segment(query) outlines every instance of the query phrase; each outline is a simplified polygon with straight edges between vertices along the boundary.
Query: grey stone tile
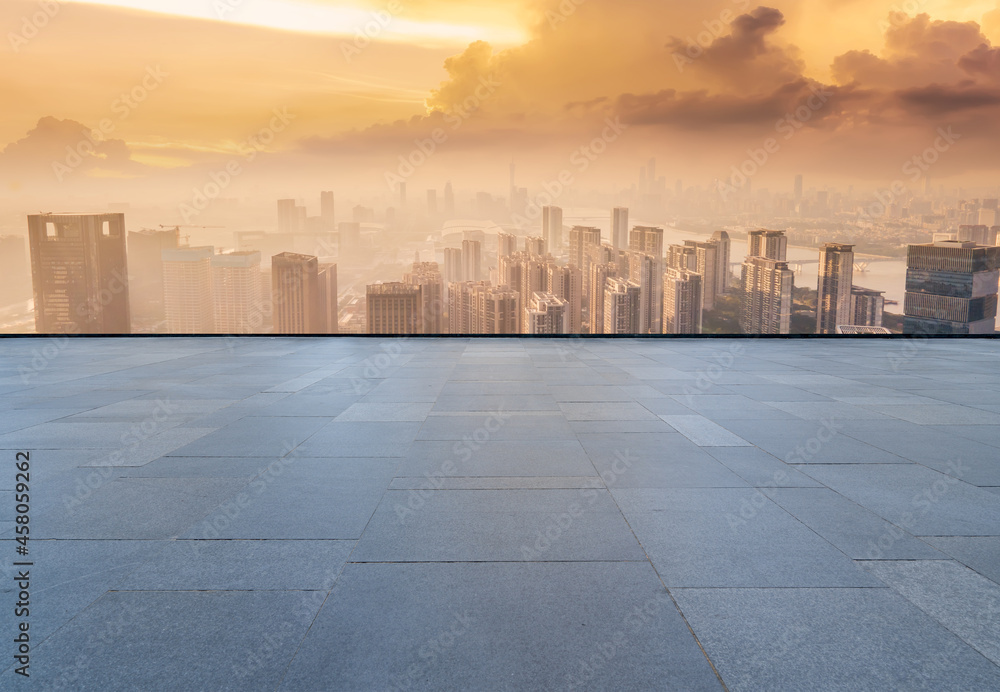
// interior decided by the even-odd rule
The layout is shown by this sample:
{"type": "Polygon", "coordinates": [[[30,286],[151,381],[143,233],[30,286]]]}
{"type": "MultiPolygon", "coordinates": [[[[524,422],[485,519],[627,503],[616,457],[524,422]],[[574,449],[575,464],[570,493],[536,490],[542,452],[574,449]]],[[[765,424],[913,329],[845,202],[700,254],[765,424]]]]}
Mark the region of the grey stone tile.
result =
{"type": "Polygon", "coordinates": [[[714,447],[704,450],[754,487],[820,487],[819,483],[784,462],[756,447],[714,447]]]}
{"type": "Polygon", "coordinates": [[[33,517],[32,534],[40,538],[143,539],[163,539],[177,536],[247,484],[243,478],[115,478],[106,482],[85,498],[53,506],[33,517]]]}
{"type": "Polygon", "coordinates": [[[424,421],[434,405],[427,403],[401,402],[387,403],[380,403],[362,402],[353,404],[335,418],[334,421],[345,422],[371,421],[376,422],[392,421],[403,422],[420,422],[424,421]]]}
{"type": "Polygon", "coordinates": [[[719,690],[721,686],[650,566],[645,563],[458,563],[454,564],[349,564],[287,672],[281,690],[349,689],[498,690],[581,688],[719,690]]]}
{"type": "Polygon", "coordinates": [[[433,407],[433,412],[450,412],[473,411],[491,412],[500,410],[515,411],[549,411],[558,412],[560,409],[552,396],[539,394],[524,395],[507,395],[439,396],[433,407]]]}
{"type": "Polygon", "coordinates": [[[991,536],[989,537],[929,537],[923,540],[987,578],[1000,584],[1000,537],[991,536]]]}
{"type": "Polygon", "coordinates": [[[921,466],[910,465],[812,465],[801,467],[803,472],[896,525],[918,536],[951,536],[1000,535],[1000,497],[933,470],[921,466]]]}
{"type": "Polygon", "coordinates": [[[559,406],[568,421],[612,421],[655,420],[656,416],[646,408],[635,402],[594,402],[592,403],[560,403],[559,406]]]}
{"type": "Polygon", "coordinates": [[[4,411],[0,426],[0,434],[5,434],[67,417],[78,413],[79,409],[73,408],[64,408],[60,409],[50,408],[34,408],[32,409],[16,409],[4,411]]]}
{"type": "Polygon", "coordinates": [[[907,560],[934,559],[945,559],[945,556],[901,527],[891,524],[868,510],[827,488],[782,488],[763,490],[765,494],[800,521],[853,559],[877,560],[884,559],[907,560]]]}
{"type": "Polygon", "coordinates": [[[839,551],[806,527],[760,492],[750,489],[644,489],[615,489],[611,491],[636,535],[667,587],[797,587],[872,586],[878,584],[839,551]]]}
{"type": "MultiPolygon", "coordinates": [[[[301,592],[280,591],[208,592],[109,592],[33,651],[31,666],[31,686],[40,689],[158,690],[163,689],[274,690],[321,603],[301,592]]],[[[13,670],[9,668],[0,678],[0,687],[15,686],[13,670]]]]}
{"type": "Polygon", "coordinates": [[[395,477],[389,485],[389,490],[503,490],[526,489],[572,489],[601,488],[603,482],[599,476],[586,476],[553,477],[539,476],[455,477],[442,476],[429,478],[425,476],[415,477],[395,477]]]}
{"type": "Polygon", "coordinates": [[[691,414],[692,410],[673,398],[663,394],[661,398],[642,398],[635,400],[640,404],[657,416],[664,415],[680,415],[691,414]]]}
{"type": "Polygon", "coordinates": [[[988,425],[995,426],[1000,425],[1000,414],[955,404],[948,404],[916,405],[910,404],[903,406],[889,406],[873,407],[880,411],[895,418],[922,425],[988,425]]]}
{"type": "Polygon", "coordinates": [[[423,424],[416,439],[429,441],[434,440],[454,441],[467,440],[545,440],[571,438],[573,432],[562,413],[534,412],[530,414],[515,414],[505,411],[498,411],[493,413],[479,412],[468,415],[451,416],[439,415],[429,417],[423,424]]]}
{"type": "Polygon", "coordinates": [[[388,491],[351,557],[355,562],[500,561],[551,561],[644,560],[645,556],[607,491],[602,487],[574,490],[426,490],[388,491]]]}
{"type": "Polygon", "coordinates": [[[666,442],[652,451],[647,448],[631,448],[626,446],[604,453],[591,452],[591,457],[595,467],[607,486],[613,488],[639,488],[748,487],[747,483],[707,453],[682,436],[672,434],[664,437],[666,442]]]}
{"type": "Polygon", "coordinates": [[[910,560],[906,561],[872,561],[863,563],[864,567],[877,576],[897,592],[1000,667],[1000,585],[955,562],[936,560],[910,560]]]}
{"type": "Polygon", "coordinates": [[[574,433],[670,433],[676,431],[659,418],[655,417],[650,420],[597,421],[570,421],[570,426],[574,433]]]}
{"type": "Polygon", "coordinates": [[[399,467],[398,475],[421,476],[427,474],[437,477],[458,476],[483,477],[510,476],[593,476],[596,472],[593,464],[581,445],[576,439],[523,441],[515,440],[489,440],[480,442],[471,439],[462,441],[417,441],[413,443],[399,467]]]}
{"type": "Polygon", "coordinates": [[[138,467],[171,453],[215,431],[215,428],[201,428],[177,427],[157,433],[145,438],[132,437],[135,441],[107,454],[103,454],[80,466],[101,466],[138,467]]]}
{"type": "Polygon", "coordinates": [[[764,421],[731,420],[722,422],[722,426],[787,463],[800,464],[878,464],[909,463],[908,459],[857,439],[847,433],[855,431],[850,422],[832,420],[822,421],[784,421],[774,424],[764,421]]]}
{"type": "Polygon", "coordinates": [[[850,589],[795,589],[672,589],[672,594],[728,688],[736,692],[756,690],[941,690],[958,691],[995,689],[1000,683],[1000,669],[896,593],[886,588],[850,589]]]}
{"type": "Polygon", "coordinates": [[[1000,447],[1000,426],[986,425],[949,425],[940,427],[943,433],[947,435],[953,435],[965,438],[996,447],[1000,447]]]}
{"type": "Polygon", "coordinates": [[[283,416],[298,417],[321,417],[332,418],[340,414],[360,398],[353,394],[333,394],[327,395],[296,393],[255,410],[254,415],[269,417],[279,417],[283,416]]]}
{"type": "MultiPolygon", "coordinates": [[[[140,467],[128,468],[115,467],[116,476],[135,478],[149,477],[154,478],[186,478],[219,477],[244,478],[248,481],[263,472],[269,464],[275,462],[278,458],[255,457],[241,458],[229,457],[162,457],[140,467]]],[[[100,472],[106,470],[99,467],[100,472]]]]}
{"type": "Polygon", "coordinates": [[[726,447],[753,446],[749,442],[702,416],[696,415],[668,415],[670,416],[659,416],[672,427],[700,447],[726,447]]]}
{"type": "Polygon", "coordinates": [[[118,591],[207,591],[274,590],[279,591],[330,590],[355,544],[352,540],[179,540],[170,542],[133,571],[114,588],[118,591]]]}
{"type": "Polygon", "coordinates": [[[831,420],[841,421],[862,420],[883,419],[889,416],[877,412],[870,407],[855,406],[841,401],[814,402],[810,401],[799,401],[795,402],[772,402],[771,405],[799,418],[816,421],[831,420]]]}
{"type": "Polygon", "coordinates": [[[793,386],[778,384],[726,384],[724,389],[747,398],[762,402],[824,401],[828,402],[829,398],[816,393],[807,391],[793,386]]]}
{"type": "Polygon", "coordinates": [[[307,457],[399,457],[404,455],[420,430],[421,424],[414,422],[356,422],[334,421],[323,427],[295,450],[296,455],[307,457]]]}
{"type": "Polygon", "coordinates": [[[290,452],[330,421],[326,418],[248,417],[241,419],[170,452],[168,456],[210,456],[231,457],[235,456],[266,457],[282,456],[290,452]]]}
{"type": "Polygon", "coordinates": [[[559,385],[549,385],[548,390],[558,403],[614,402],[627,402],[633,399],[620,388],[610,385],[572,384],[563,384],[559,385]]]}
{"type": "MultiPolygon", "coordinates": [[[[777,407],[738,395],[718,393],[719,394],[695,394],[673,395],[674,399],[693,411],[713,420],[796,420],[795,416],[777,407]]],[[[780,425],[780,423],[773,423],[772,425],[780,425]]]]}

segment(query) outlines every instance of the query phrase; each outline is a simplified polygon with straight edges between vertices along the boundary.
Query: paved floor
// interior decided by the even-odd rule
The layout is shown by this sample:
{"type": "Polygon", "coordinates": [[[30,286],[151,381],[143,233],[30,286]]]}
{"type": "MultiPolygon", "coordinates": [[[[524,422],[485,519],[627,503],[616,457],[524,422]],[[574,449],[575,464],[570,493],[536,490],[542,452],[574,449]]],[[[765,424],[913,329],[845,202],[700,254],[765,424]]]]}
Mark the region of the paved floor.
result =
{"type": "Polygon", "coordinates": [[[763,341],[277,339],[0,340],[0,453],[7,460],[0,484],[4,614],[13,610],[14,454],[31,453],[31,679],[13,674],[11,628],[4,624],[0,688],[51,690],[509,690],[518,689],[827,690],[1000,690],[1000,344],[983,341],[763,341]]]}

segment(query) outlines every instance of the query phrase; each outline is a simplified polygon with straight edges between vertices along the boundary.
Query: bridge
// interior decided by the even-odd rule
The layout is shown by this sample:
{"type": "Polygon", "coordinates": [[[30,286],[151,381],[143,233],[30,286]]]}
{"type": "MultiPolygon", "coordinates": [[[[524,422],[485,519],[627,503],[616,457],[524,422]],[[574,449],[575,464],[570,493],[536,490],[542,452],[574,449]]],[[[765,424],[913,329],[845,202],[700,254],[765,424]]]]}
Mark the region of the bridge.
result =
{"type": "MultiPolygon", "coordinates": [[[[878,257],[861,260],[854,263],[854,269],[859,272],[866,273],[870,265],[875,263],[896,262],[906,261],[904,258],[888,258],[878,257]]],[[[786,260],[790,268],[796,272],[802,272],[804,265],[818,265],[819,259],[812,259],[810,260],[786,260]]],[[[742,266],[742,262],[730,262],[732,268],[738,268],[742,266]]]]}

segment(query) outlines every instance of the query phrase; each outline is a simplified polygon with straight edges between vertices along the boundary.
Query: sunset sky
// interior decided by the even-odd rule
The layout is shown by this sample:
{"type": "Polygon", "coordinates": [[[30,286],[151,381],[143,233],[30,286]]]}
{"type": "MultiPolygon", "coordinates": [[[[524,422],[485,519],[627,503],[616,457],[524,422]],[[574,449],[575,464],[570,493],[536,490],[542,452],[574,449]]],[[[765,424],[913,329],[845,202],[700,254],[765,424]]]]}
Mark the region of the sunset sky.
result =
{"type": "Polygon", "coordinates": [[[599,135],[606,121],[619,119],[628,129],[593,174],[610,180],[632,174],[641,159],[656,155],[664,175],[702,181],[721,176],[767,138],[777,136],[783,146],[761,178],[775,185],[797,170],[815,182],[877,184],[900,176],[900,165],[933,144],[938,128],[950,128],[962,138],[930,172],[935,179],[995,186],[1000,152],[1000,8],[995,0],[772,0],[764,5],[738,0],[591,0],[536,2],[513,0],[407,0],[367,3],[332,0],[52,0],[44,26],[33,26],[40,3],[6,0],[1,5],[0,93],[4,107],[0,127],[0,194],[59,187],[51,167],[84,132],[110,120],[108,138],[62,182],[76,185],[128,180],[183,187],[232,158],[251,135],[268,125],[276,108],[295,117],[267,146],[259,171],[326,172],[332,181],[364,179],[376,188],[393,163],[439,126],[449,132],[447,144],[414,183],[438,186],[443,180],[483,174],[485,187],[505,185],[507,160],[523,162],[523,185],[536,185],[561,168],[570,152],[599,135]],[[814,93],[827,94],[787,143],[776,132],[777,121],[807,103],[814,93]],[[142,102],[126,108],[121,98],[154,73],[161,75],[142,102]],[[467,118],[461,104],[478,105],[467,118]]]}

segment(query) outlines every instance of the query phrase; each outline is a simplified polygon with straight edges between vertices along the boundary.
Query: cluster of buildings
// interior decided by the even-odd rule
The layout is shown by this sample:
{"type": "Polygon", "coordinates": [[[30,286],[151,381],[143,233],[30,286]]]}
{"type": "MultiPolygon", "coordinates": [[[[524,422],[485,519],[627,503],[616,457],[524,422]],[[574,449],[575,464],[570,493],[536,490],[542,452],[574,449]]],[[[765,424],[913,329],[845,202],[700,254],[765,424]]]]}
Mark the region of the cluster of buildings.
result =
{"type": "MultiPolygon", "coordinates": [[[[610,242],[603,240],[601,228],[578,225],[566,228],[560,207],[543,208],[540,237],[497,233],[495,256],[482,232],[470,232],[460,246],[443,249],[443,263],[416,260],[401,281],[367,284],[363,302],[363,334],[563,334],[632,335],[701,333],[705,313],[715,310],[727,293],[737,299],[740,330],[747,334],[789,334],[796,309],[794,275],[786,259],[788,239],[784,231],[751,230],[739,277],[732,272],[731,238],[722,230],[705,239],[665,245],[663,228],[629,224],[629,209],[621,207],[611,211],[610,242]]],[[[341,331],[336,260],[358,249],[351,228],[343,229],[336,240],[337,256],[253,249],[219,253],[214,247],[181,245],[179,228],[126,232],[123,213],[97,214],[39,214],[28,217],[36,332],[131,334],[134,324],[160,324],[162,332],[178,334],[333,334],[341,331]]],[[[965,224],[952,236],[908,247],[904,332],[916,334],[993,334],[997,308],[1000,256],[995,225],[965,224]]],[[[817,334],[882,332],[884,294],[854,285],[854,245],[828,242],[820,247],[815,316],[817,334]]],[[[302,229],[309,221],[301,206],[279,202],[279,226],[290,236],[328,237],[333,226],[332,195],[324,200],[321,227],[302,229]]]]}

